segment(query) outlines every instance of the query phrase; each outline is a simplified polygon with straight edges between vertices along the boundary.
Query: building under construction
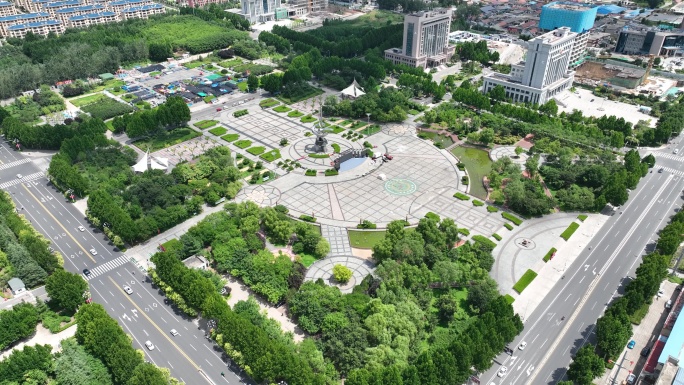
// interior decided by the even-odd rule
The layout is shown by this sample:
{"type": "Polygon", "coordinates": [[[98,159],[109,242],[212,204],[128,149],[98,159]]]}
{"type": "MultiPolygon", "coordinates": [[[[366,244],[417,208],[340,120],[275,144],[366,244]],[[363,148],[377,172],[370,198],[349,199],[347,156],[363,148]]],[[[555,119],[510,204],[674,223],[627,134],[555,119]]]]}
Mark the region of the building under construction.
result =
{"type": "Polygon", "coordinates": [[[630,66],[624,66],[613,63],[605,63],[593,61],[587,61],[575,70],[575,80],[576,82],[593,86],[606,85],[621,87],[622,88],[633,89],[642,84],[647,75],[647,70],[643,68],[630,66]]]}

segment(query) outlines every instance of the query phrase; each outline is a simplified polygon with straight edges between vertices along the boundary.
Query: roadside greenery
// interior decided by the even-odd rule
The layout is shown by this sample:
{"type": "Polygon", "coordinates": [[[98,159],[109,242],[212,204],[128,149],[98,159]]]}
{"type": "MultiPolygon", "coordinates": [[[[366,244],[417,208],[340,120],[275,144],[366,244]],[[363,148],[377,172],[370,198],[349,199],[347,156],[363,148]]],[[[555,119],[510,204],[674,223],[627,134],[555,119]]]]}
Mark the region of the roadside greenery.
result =
{"type": "Polygon", "coordinates": [[[570,240],[569,239],[579,227],[579,223],[573,222],[561,233],[560,237],[562,238],[566,241],[570,240]]]}
{"type": "Polygon", "coordinates": [[[525,288],[537,277],[537,273],[530,269],[528,269],[513,287],[514,290],[519,293],[522,293],[525,288]]]}

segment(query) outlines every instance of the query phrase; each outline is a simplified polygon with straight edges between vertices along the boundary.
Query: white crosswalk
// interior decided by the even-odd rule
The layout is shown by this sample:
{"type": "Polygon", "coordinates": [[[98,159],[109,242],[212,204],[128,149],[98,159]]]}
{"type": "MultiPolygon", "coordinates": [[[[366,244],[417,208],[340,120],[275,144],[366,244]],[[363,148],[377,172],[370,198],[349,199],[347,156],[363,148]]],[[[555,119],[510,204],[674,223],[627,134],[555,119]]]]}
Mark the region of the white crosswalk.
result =
{"type": "Polygon", "coordinates": [[[90,270],[91,274],[90,277],[83,277],[87,280],[90,280],[115,268],[129,262],[131,260],[126,255],[122,255],[122,256],[115,259],[107,262],[96,267],[90,270]]]}
{"type": "Polygon", "coordinates": [[[652,154],[657,158],[662,158],[679,161],[684,161],[684,156],[677,154],[668,153],[660,152],[654,152],[650,153],[652,154]]]}
{"type": "Polygon", "coordinates": [[[661,168],[666,172],[670,173],[677,176],[681,176],[684,177],[684,170],[672,169],[674,168],[666,167],[658,167],[657,163],[656,166],[653,168],[659,170],[661,168]]]}
{"type": "Polygon", "coordinates": [[[4,189],[21,183],[33,181],[33,180],[38,179],[44,176],[44,172],[37,172],[27,175],[24,176],[20,179],[14,179],[6,182],[0,183],[0,189],[4,189]]]}
{"type": "Polygon", "coordinates": [[[3,164],[0,165],[0,170],[4,170],[13,167],[23,164],[31,162],[31,159],[27,158],[26,158],[12,162],[3,164]]]}

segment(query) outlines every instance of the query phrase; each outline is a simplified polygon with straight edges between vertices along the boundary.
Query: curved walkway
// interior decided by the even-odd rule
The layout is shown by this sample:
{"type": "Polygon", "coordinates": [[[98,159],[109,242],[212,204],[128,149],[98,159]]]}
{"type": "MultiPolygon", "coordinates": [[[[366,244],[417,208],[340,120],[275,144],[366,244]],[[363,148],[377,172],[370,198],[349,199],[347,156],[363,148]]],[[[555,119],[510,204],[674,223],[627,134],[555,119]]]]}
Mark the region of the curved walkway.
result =
{"type": "Polygon", "coordinates": [[[524,167],[525,163],[529,156],[525,153],[521,153],[520,156],[516,155],[515,150],[516,146],[500,146],[492,149],[489,154],[493,162],[500,159],[506,157],[510,158],[513,163],[518,165],[524,167]]]}
{"type": "Polygon", "coordinates": [[[375,270],[375,265],[370,261],[360,258],[352,256],[333,256],[318,261],[309,267],[305,277],[305,281],[314,281],[322,278],[327,285],[338,287],[342,293],[351,293],[354,287],[362,282],[363,279],[369,274],[373,274],[375,270]],[[352,277],[346,284],[342,284],[335,281],[332,274],[333,267],[338,264],[342,264],[352,271],[352,277]]]}

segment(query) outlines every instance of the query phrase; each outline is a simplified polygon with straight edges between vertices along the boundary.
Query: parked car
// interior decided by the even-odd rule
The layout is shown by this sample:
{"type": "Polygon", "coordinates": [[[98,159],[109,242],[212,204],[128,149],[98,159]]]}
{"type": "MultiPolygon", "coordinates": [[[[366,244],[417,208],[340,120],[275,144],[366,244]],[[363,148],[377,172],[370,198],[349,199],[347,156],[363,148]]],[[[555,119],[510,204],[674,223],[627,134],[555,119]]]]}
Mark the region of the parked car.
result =
{"type": "Polygon", "coordinates": [[[635,374],[631,373],[627,378],[627,384],[629,384],[631,385],[635,383],[636,378],[635,374]]]}
{"type": "Polygon", "coordinates": [[[647,357],[651,350],[651,347],[644,347],[641,351],[640,355],[643,357],[647,357]]]}
{"type": "Polygon", "coordinates": [[[635,346],[636,342],[633,340],[632,340],[628,343],[627,348],[629,349],[633,349],[635,346]]]}

